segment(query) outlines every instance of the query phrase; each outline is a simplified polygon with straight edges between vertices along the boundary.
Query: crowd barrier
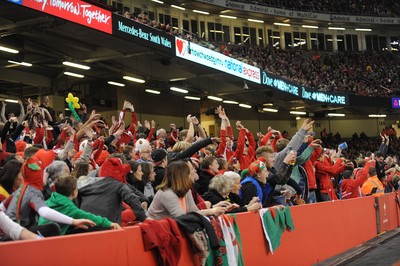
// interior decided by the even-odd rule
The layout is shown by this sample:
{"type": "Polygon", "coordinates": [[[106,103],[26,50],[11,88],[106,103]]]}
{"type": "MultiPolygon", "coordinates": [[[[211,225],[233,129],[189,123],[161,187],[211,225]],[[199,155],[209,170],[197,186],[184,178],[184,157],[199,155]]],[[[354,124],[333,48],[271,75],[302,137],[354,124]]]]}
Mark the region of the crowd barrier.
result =
{"type": "MultiPolygon", "coordinates": [[[[272,254],[268,251],[262,228],[259,213],[251,213],[237,214],[237,220],[241,234],[243,255],[245,265],[267,264],[272,265],[310,265],[324,260],[363,243],[375,237],[379,233],[399,227],[400,216],[395,193],[390,193],[377,198],[370,197],[297,206],[291,207],[291,211],[295,228],[292,232],[285,232],[282,237],[280,247],[272,254]]],[[[8,242],[0,244],[1,265],[99,265],[158,265],[152,252],[145,252],[143,245],[140,229],[137,225],[121,230],[91,233],[78,235],[49,238],[41,240],[8,242]]],[[[182,246],[182,253],[179,265],[199,265],[197,257],[192,254],[188,241],[184,240],[182,246]]]]}

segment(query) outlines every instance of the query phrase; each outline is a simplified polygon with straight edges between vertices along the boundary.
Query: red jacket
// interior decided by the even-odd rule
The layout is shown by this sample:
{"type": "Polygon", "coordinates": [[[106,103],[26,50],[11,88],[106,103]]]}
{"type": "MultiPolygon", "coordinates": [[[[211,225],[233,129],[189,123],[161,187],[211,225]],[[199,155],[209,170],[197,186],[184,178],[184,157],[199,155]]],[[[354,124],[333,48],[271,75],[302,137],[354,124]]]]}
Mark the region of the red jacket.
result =
{"type": "Polygon", "coordinates": [[[227,159],[232,158],[235,152],[230,149],[231,150],[227,150],[226,147],[226,137],[228,133],[228,137],[233,141],[234,140],[231,126],[227,127],[227,130],[220,130],[220,134],[221,142],[218,147],[217,152],[216,150],[217,157],[222,157],[227,159]]]}
{"type": "Polygon", "coordinates": [[[314,150],[309,160],[308,160],[303,164],[303,168],[305,169],[307,175],[308,183],[309,190],[313,190],[317,189],[316,177],[315,173],[315,169],[314,164],[319,156],[320,156],[321,152],[323,152],[322,148],[319,148],[314,150]]]}
{"type": "Polygon", "coordinates": [[[324,162],[317,160],[314,164],[316,171],[316,176],[320,181],[320,189],[321,193],[325,193],[329,195],[332,201],[333,200],[337,200],[337,197],[331,181],[331,177],[333,177],[342,172],[345,170],[345,166],[342,166],[342,159],[339,158],[334,165],[331,165],[327,158],[324,157],[324,162]]]}
{"type": "Polygon", "coordinates": [[[342,199],[345,199],[356,198],[360,196],[360,188],[364,182],[368,179],[368,173],[369,169],[371,166],[371,162],[366,162],[364,168],[357,172],[356,173],[355,179],[343,179],[342,183],[341,184],[341,195],[342,199]]]}
{"type": "MultiPolygon", "coordinates": [[[[259,146],[263,146],[267,145],[268,141],[269,141],[271,136],[272,136],[272,132],[270,131],[265,135],[264,136],[260,141],[259,146]]],[[[275,138],[271,140],[270,144],[274,151],[276,152],[276,143],[278,139],[282,138],[282,135],[277,136],[279,137],[273,137],[275,138]]]]}
{"type": "Polygon", "coordinates": [[[239,134],[238,143],[236,149],[234,153],[231,157],[226,157],[229,158],[227,162],[231,162],[233,158],[235,158],[239,161],[241,170],[248,168],[249,165],[254,161],[256,152],[256,143],[254,139],[253,134],[249,130],[247,134],[245,129],[241,129],[239,134]],[[243,153],[245,145],[245,137],[247,136],[249,143],[249,145],[246,156],[243,153]]]}
{"type": "Polygon", "coordinates": [[[144,248],[147,251],[151,249],[155,249],[158,251],[154,253],[160,256],[157,259],[160,265],[169,265],[173,266],[178,265],[181,254],[181,239],[182,237],[177,224],[176,221],[170,218],[166,218],[162,220],[147,220],[139,225],[141,229],[143,238],[144,248]]]}

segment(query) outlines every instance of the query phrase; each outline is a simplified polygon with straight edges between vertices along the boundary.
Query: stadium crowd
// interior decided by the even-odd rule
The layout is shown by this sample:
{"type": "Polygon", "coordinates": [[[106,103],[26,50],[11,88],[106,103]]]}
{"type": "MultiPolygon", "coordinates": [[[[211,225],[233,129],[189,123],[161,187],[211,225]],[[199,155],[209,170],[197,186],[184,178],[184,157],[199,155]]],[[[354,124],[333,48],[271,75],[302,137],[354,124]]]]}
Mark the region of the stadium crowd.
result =
{"type": "Polygon", "coordinates": [[[157,128],[156,121],[137,121],[134,105],[128,101],[124,102],[118,118],[113,117],[110,125],[94,110],[88,113],[87,107],[83,104],[77,117],[54,117],[54,112],[49,106],[49,101],[46,97],[41,105],[29,98],[27,108],[20,102],[20,114],[7,113],[3,102],[1,113],[0,188],[0,223],[2,231],[2,240],[35,238],[119,228],[139,222],[181,217],[192,212],[202,216],[217,216],[224,213],[255,211],[272,206],[286,206],[382,194],[397,190],[400,177],[400,168],[397,164],[399,141],[392,129],[383,132],[379,140],[356,134],[343,145],[339,132],[334,135],[322,130],[318,139],[313,131],[313,121],[307,118],[295,135],[289,140],[287,134],[283,135],[276,129],[269,127],[267,132],[256,134],[257,138],[239,121],[232,125],[223,107],[219,105],[216,110],[221,123],[220,138],[208,138],[199,120],[195,116],[187,115],[188,129],[179,130],[175,124],[171,124],[169,129],[157,128]],[[129,125],[124,125],[125,116],[132,118],[129,125]]]}
{"type": "Polygon", "coordinates": [[[396,16],[398,15],[392,5],[385,1],[379,2],[371,0],[336,0],[332,1],[326,0],[320,1],[316,0],[310,1],[294,0],[296,1],[286,0],[241,0],[238,2],[246,2],[254,4],[264,5],[269,6],[280,8],[310,12],[329,13],[334,13],[371,16],[396,16]]]}
{"type": "Polygon", "coordinates": [[[124,12],[125,17],[155,28],[166,31],[169,34],[186,39],[212,50],[222,53],[227,56],[235,58],[243,62],[263,69],[268,72],[282,77],[297,84],[310,87],[317,90],[349,93],[364,96],[386,96],[397,95],[397,91],[400,86],[400,69],[398,56],[389,51],[375,52],[349,52],[337,53],[321,52],[302,50],[282,50],[270,45],[263,47],[252,45],[218,44],[212,41],[207,41],[195,34],[187,33],[183,34],[175,27],[155,21],[151,21],[145,12],[142,12],[136,16],[128,12],[124,12]]]}

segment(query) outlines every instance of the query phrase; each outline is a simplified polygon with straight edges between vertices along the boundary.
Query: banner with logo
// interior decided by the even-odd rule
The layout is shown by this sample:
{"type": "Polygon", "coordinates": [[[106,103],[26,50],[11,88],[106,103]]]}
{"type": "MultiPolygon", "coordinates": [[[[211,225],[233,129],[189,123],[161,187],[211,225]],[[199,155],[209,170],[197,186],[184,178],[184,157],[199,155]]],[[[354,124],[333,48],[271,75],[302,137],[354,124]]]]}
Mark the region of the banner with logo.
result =
{"type": "MultiPolygon", "coordinates": [[[[111,34],[112,30],[111,12],[85,2],[78,0],[22,0],[22,5],[60,18],[80,24],[84,26],[88,27],[111,34]]],[[[10,2],[20,2],[14,0],[10,2]]]]}
{"type": "Polygon", "coordinates": [[[231,9],[244,11],[249,12],[253,12],[276,16],[292,18],[303,19],[310,19],[323,21],[336,22],[360,23],[381,24],[389,24],[396,25],[400,24],[400,17],[387,17],[365,16],[344,15],[340,14],[328,14],[311,12],[307,12],[277,8],[254,4],[235,1],[223,0],[195,0],[199,2],[207,3],[231,9]]]}
{"type": "Polygon", "coordinates": [[[272,87],[284,92],[289,93],[296,96],[306,100],[315,101],[323,103],[335,104],[342,105],[349,105],[349,99],[347,94],[336,93],[330,92],[326,92],[314,90],[307,87],[302,86],[286,80],[278,76],[262,71],[262,84],[272,87]]]}
{"type": "Polygon", "coordinates": [[[260,76],[260,69],[256,67],[246,64],[240,61],[224,55],[196,44],[180,38],[175,37],[175,41],[176,51],[176,56],[180,57],[195,63],[201,64],[208,67],[213,68],[226,73],[260,84],[261,83],[260,76]]]}
{"type": "Polygon", "coordinates": [[[119,37],[156,49],[161,50],[167,53],[175,55],[175,41],[174,36],[168,34],[164,31],[159,30],[154,28],[124,17],[117,14],[113,14],[112,21],[112,34],[119,37]]]}

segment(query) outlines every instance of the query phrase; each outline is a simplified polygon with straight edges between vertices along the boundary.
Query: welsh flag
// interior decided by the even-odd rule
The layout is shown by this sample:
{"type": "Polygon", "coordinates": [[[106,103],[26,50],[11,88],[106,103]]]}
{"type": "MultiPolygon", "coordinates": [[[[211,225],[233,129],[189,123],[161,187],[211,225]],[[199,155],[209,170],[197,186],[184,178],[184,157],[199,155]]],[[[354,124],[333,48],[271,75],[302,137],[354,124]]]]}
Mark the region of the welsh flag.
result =
{"type": "Polygon", "coordinates": [[[206,265],[211,266],[219,266],[223,265],[236,266],[243,266],[244,264],[242,254],[242,245],[240,236],[240,232],[238,226],[236,222],[236,216],[234,213],[232,216],[228,215],[221,215],[218,217],[212,217],[210,221],[214,228],[216,234],[220,242],[220,248],[217,250],[211,250],[206,262],[206,265]]]}

